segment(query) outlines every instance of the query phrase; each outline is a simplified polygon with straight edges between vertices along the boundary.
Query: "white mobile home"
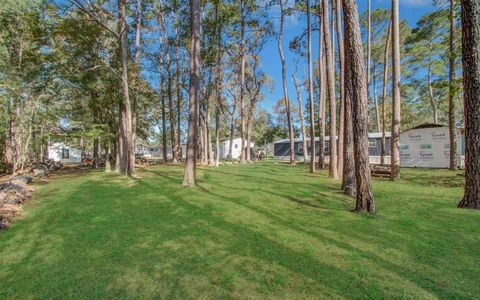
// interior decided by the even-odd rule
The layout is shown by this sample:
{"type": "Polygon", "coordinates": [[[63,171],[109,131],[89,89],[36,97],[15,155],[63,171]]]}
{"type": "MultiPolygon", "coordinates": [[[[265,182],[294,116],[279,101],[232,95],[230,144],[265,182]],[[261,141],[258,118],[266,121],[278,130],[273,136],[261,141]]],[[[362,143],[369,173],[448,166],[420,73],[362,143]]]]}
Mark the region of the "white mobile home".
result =
{"type": "MultiPolygon", "coordinates": [[[[371,164],[380,164],[381,158],[382,133],[369,133],[369,159],[371,164]]],[[[274,142],[274,158],[281,160],[288,160],[290,153],[290,139],[285,139],[274,142]]],[[[296,160],[303,160],[303,156],[304,152],[302,138],[298,138],[294,140],[294,148],[296,160]]],[[[384,163],[389,164],[390,162],[390,132],[386,132],[385,141],[385,159],[384,163]]],[[[325,135],[325,145],[324,150],[325,162],[329,163],[329,155],[330,137],[325,135]]],[[[315,136],[315,149],[317,160],[320,152],[320,139],[315,136]]],[[[307,156],[310,160],[311,154],[310,138],[307,139],[307,156]]]]}
{"type": "Polygon", "coordinates": [[[55,161],[59,161],[63,163],[81,163],[82,157],[81,158],[82,153],[81,149],[68,145],[64,143],[55,142],[49,144],[48,154],[48,158],[55,161]]]}
{"type": "MultiPolygon", "coordinates": [[[[417,127],[403,131],[400,135],[400,161],[402,167],[449,168],[450,149],[449,127],[436,124],[424,124],[417,127]]],[[[459,130],[457,130],[457,161],[458,167],[464,168],[464,134],[459,130]]]]}
{"type": "MultiPolygon", "coordinates": [[[[223,159],[231,158],[234,159],[238,159],[240,158],[241,150],[241,138],[234,138],[232,141],[232,151],[231,155],[229,152],[230,146],[230,139],[227,139],[220,142],[220,158],[223,159]]],[[[255,145],[252,141],[250,144],[250,148],[253,149],[255,145]]]]}

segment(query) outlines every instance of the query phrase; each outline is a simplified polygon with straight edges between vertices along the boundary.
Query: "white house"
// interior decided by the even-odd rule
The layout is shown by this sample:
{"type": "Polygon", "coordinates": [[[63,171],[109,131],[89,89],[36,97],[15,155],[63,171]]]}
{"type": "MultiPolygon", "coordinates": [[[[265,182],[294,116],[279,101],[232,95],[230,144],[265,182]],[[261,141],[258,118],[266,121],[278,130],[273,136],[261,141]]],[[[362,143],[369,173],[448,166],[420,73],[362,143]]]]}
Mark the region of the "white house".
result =
{"type": "MultiPolygon", "coordinates": [[[[230,157],[233,159],[238,159],[240,158],[241,150],[241,138],[234,138],[232,141],[232,151],[231,156],[229,152],[230,146],[230,139],[224,140],[220,142],[220,158],[222,159],[226,159],[230,157]]],[[[252,141],[250,144],[250,148],[253,149],[255,145],[252,141]]]]}
{"type": "MultiPolygon", "coordinates": [[[[400,159],[401,167],[414,167],[437,168],[449,168],[450,147],[449,127],[435,124],[424,124],[417,127],[404,131],[400,135],[400,159]]],[[[457,161],[458,167],[464,168],[464,135],[459,129],[457,132],[457,161]]]]}
{"type": "Polygon", "coordinates": [[[55,161],[59,161],[63,163],[81,163],[82,158],[81,156],[82,152],[80,148],[73,147],[64,143],[55,142],[49,144],[48,154],[48,158],[55,161]]]}

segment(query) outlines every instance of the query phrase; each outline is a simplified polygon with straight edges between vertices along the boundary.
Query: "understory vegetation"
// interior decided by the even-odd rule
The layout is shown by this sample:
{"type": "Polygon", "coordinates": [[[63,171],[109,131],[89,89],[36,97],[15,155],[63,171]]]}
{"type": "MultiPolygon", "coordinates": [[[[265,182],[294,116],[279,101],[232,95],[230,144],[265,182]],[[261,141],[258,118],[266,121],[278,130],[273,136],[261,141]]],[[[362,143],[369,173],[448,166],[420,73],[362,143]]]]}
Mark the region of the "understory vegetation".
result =
{"type": "Polygon", "coordinates": [[[55,298],[178,298],[183,299],[234,298],[367,298],[371,299],[390,298],[474,298],[480,295],[480,262],[475,249],[480,249],[478,234],[480,219],[478,211],[457,209],[456,205],[461,197],[464,179],[460,171],[402,169],[402,181],[395,183],[379,179],[372,181],[378,213],[372,216],[352,213],[356,201],[338,189],[338,182],[328,177],[327,171],[309,175],[307,165],[299,164],[295,167],[279,162],[268,161],[249,165],[226,165],[218,169],[206,167],[198,169],[198,188],[181,188],[183,166],[165,165],[139,169],[133,178],[97,171],[63,172],[37,183],[35,199],[25,206],[26,216],[0,234],[0,299],[55,298]]]}

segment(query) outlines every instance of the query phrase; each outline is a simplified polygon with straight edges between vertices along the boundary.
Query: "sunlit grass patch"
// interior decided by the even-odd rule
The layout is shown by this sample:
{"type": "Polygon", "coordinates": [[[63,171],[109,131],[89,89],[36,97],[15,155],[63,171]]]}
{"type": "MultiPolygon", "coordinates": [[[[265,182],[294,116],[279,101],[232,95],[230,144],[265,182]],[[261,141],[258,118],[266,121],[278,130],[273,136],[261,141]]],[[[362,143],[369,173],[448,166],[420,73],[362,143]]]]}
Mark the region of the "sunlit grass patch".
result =
{"type": "Polygon", "coordinates": [[[267,162],[247,165],[226,165],[219,168],[203,167],[198,170],[199,187],[181,188],[183,166],[159,166],[141,169],[131,178],[100,172],[92,172],[52,178],[48,184],[38,185],[35,199],[27,205],[25,218],[14,223],[10,230],[0,233],[0,298],[12,299],[35,298],[174,298],[188,299],[235,298],[241,299],[266,298],[301,299],[342,298],[474,298],[480,294],[480,263],[478,259],[480,218],[479,212],[455,208],[462,194],[460,172],[418,169],[402,170],[404,178],[399,184],[377,179],[373,184],[378,213],[372,217],[351,213],[355,201],[338,191],[339,182],[328,178],[324,171],[312,176],[303,164],[292,167],[282,163],[267,162]],[[451,180],[456,184],[450,185],[437,184],[451,180]]]}

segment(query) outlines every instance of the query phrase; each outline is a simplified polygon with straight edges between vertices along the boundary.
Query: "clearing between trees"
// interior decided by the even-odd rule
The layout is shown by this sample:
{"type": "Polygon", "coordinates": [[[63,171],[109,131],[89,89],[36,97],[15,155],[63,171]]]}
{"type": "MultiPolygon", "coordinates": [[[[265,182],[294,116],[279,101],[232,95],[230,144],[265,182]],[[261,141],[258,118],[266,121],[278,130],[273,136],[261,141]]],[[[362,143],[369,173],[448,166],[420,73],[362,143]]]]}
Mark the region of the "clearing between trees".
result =
{"type": "Polygon", "coordinates": [[[375,178],[373,185],[378,212],[375,216],[350,213],[356,202],[338,189],[338,182],[328,177],[327,170],[314,175],[306,172],[308,166],[301,164],[294,167],[278,162],[268,161],[249,165],[227,165],[220,168],[199,168],[198,173],[198,187],[191,189],[181,188],[183,166],[157,166],[139,169],[134,178],[96,171],[78,174],[59,174],[52,176],[50,182],[37,184],[34,199],[26,205],[24,218],[15,222],[8,230],[0,233],[0,297],[4,299],[48,298],[117,298],[121,297],[198,299],[203,298],[434,298],[474,298],[480,295],[480,262],[474,249],[480,249],[478,234],[480,216],[476,210],[460,210],[455,207],[462,195],[463,178],[458,171],[402,169],[402,181],[395,183],[375,178]]]}

